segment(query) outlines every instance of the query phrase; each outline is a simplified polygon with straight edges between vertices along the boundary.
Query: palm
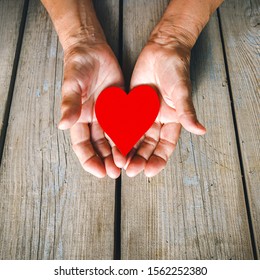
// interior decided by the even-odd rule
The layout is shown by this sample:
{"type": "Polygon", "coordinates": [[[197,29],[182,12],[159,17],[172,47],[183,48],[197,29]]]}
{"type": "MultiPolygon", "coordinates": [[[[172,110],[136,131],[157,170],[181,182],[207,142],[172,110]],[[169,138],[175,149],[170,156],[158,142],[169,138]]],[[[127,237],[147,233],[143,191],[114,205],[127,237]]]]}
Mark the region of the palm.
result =
{"type": "Polygon", "coordinates": [[[154,176],[164,168],[170,156],[174,150],[180,135],[181,128],[181,124],[190,131],[198,134],[203,133],[199,124],[193,125],[196,118],[195,112],[190,95],[189,68],[189,52],[184,48],[168,48],[149,43],[144,49],[138,59],[131,80],[131,88],[141,84],[150,84],[156,87],[161,97],[161,107],[157,118],[153,125],[135,147],[134,155],[130,155],[129,163],[127,167],[126,171],[129,176],[134,176],[143,170],[147,176],[154,176]]]}
{"type": "Polygon", "coordinates": [[[100,44],[92,47],[78,46],[64,54],[64,74],[62,110],[62,119],[60,123],[60,128],[66,128],[70,127],[72,146],[84,169],[93,174],[99,177],[103,177],[107,173],[110,177],[117,178],[120,173],[120,169],[115,165],[112,154],[113,153],[118,165],[124,165],[124,159],[111,141],[109,142],[97,121],[94,111],[95,101],[102,90],[107,87],[113,85],[123,87],[123,77],[119,66],[110,48],[105,44],[100,44]]]}

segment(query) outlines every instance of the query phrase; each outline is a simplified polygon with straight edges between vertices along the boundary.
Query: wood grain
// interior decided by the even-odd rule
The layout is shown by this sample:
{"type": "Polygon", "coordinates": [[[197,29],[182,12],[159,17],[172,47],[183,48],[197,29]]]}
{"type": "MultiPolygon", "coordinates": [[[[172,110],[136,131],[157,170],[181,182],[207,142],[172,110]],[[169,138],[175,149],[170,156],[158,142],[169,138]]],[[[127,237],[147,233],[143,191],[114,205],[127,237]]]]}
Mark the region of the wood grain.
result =
{"type": "Polygon", "coordinates": [[[6,107],[11,78],[17,43],[20,24],[22,15],[24,0],[1,0],[0,3],[0,59],[0,101],[0,134],[2,130],[4,116],[6,107]]]}
{"type": "MultiPolygon", "coordinates": [[[[0,175],[1,192],[0,203],[0,259],[113,259],[114,203],[115,181],[107,178],[100,180],[86,173],[81,167],[70,146],[69,132],[62,132],[57,129],[60,113],[61,90],[63,66],[62,59],[63,54],[53,27],[47,13],[39,1],[31,1],[28,12],[27,21],[14,93],[0,175]]],[[[105,33],[114,35],[111,39],[115,46],[118,34],[115,29],[115,23],[118,19],[118,14],[115,3],[110,10],[111,18],[105,27],[105,33]]],[[[105,13],[99,7],[99,14],[105,13]]],[[[104,1],[109,8],[109,1],[104,1]]]]}
{"type": "Polygon", "coordinates": [[[258,258],[260,258],[260,187],[260,127],[259,123],[260,119],[260,86],[259,82],[260,72],[260,61],[259,57],[260,53],[260,0],[247,1],[239,0],[227,1],[221,6],[220,11],[224,41],[224,46],[226,51],[229,74],[239,138],[244,169],[244,173],[252,219],[256,245],[256,253],[258,258]]]}
{"type": "Polygon", "coordinates": [[[114,52],[118,59],[119,57],[119,24],[120,26],[119,17],[119,4],[120,0],[95,0],[93,1],[98,18],[105,33],[108,44],[110,45],[114,52]]]}
{"type": "MultiPolygon", "coordinates": [[[[134,178],[129,178],[123,173],[122,184],[122,259],[249,259],[253,257],[242,183],[228,89],[217,17],[215,14],[201,35],[193,51],[192,58],[191,74],[193,85],[193,99],[199,118],[207,128],[207,134],[202,137],[195,136],[183,131],[175,153],[171,158],[166,168],[158,175],[153,178],[149,179],[142,174],[134,178]]],[[[124,59],[124,68],[129,80],[135,61],[149,34],[166,7],[168,1],[133,1],[125,0],[124,5],[124,23],[123,27],[124,59]]]]}

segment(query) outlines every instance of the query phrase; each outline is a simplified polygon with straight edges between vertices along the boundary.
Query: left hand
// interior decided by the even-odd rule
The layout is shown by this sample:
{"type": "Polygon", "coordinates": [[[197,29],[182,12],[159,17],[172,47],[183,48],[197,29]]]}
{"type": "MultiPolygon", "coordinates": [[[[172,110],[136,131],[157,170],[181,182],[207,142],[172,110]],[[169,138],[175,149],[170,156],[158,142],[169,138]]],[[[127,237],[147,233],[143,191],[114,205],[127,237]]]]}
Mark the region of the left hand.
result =
{"type": "Polygon", "coordinates": [[[59,124],[59,129],[66,129],[70,128],[71,140],[73,149],[79,160],[84,170],[100,178],[104,177],[106,174],[112,178],[117,178],[120,174],[120,168],[125,165],[125,158],[119,151],[116,146],[112,143],[98,123],[96,117],[94,110],[95,103],[99,94],[103,89],[112,85],[123,87],[124,83],[122,72],[114,54],[106,42],[88,44],[86,40],[80,40],[64,50],[64,79],[62,89],[62,104],[61,108],[62,114],[61,120],[59,124]]]}
{"type": "Polygon", "coordinates": [[[148,84],[155,87],[161,96],[161,105],[159,113],[154,123],[137,144],[134,149],[130,152],[127,165],[125,167],[127,175],[131,177],[135,176],[144,170],[145,175],[149,177],[153,176],[160,172],[165,166],[170,156],[176,147],[180,134],[182,126],[190,132],[199,135],[205,134],[206,130],[198,121],[192,101],[191,92],[191,85],[189,72],[190,66],[190,48],[176,40],[174,44],[169,45],[151,41],[145,46],[140,55],[135,66],[131,80],[130,88],[143,84],[148,84]]]}

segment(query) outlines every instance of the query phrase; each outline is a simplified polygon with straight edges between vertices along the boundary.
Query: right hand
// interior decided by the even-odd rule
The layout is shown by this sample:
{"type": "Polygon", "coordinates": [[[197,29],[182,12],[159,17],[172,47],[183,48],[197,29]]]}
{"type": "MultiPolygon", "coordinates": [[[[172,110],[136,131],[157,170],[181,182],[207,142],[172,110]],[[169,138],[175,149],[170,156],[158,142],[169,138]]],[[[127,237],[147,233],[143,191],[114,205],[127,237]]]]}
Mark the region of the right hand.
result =
{"type": "Polygon", "coordinates": [[[161,100],[161,105],[159,113],[154,123],[144,136],[135,146],[128,156],[126,168],[126,174],[131,177],[135,176],[144,170],[145,176],[152,177],[159,173],[165,166],[176,146],[179,138],[182,126],[189,132],[199,135],[205,134],[206,129],[198,122],[192,100],[190,76],[189,72],[190,66],[190,50],[188,47],[177,40],[171,41],[171,44],[165,44],[160,37],[155,40],[150,39],[142,51],[136,63],[131,80],[130,88],[145,84],[152,85],[157,90],[161,100]]]}
{"type": "Polygon", "coordinates": [[[64,79],[62,87],[62,103],[61,108],[62,116],[58,127],[63,130],[70,128],[72,146],[83,168],[88,172],[100,178],[104,177],[107,173],[110,178],[117,178],[120,174],[120,169],[125,165],[126,160],[111,140],[107,137],[97,121],[94,110],[94,106],[97,98],[101,91],[107,87],[112,86],[117,86],[123,88],[124,84],[123,76],[118,62],[111,49],[105,41],[102,43],[89,43],[83,40],[81,40],[64,50],[64,79]]]}

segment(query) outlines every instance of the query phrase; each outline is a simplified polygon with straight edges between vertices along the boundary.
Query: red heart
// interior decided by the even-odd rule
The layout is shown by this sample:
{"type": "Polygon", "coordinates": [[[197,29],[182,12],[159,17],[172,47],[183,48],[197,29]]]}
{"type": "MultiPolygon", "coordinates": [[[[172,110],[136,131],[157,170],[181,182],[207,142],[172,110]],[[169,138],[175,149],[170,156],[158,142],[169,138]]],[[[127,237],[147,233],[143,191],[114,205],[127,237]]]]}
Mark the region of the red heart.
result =
{"type": "Polygon", "coordinates": [[[155,120],[158,114],[160,106],[160,103],[157,92],[151,87],[147,85],[140,85],[131,90],[129,94],[117,87],[110,87],[103,90],[98,97],[95,106],[95,111],[97,119],[100,125],[110,138],[111,138],[123,155],[126,155],[151,126],[155,120]]]}

